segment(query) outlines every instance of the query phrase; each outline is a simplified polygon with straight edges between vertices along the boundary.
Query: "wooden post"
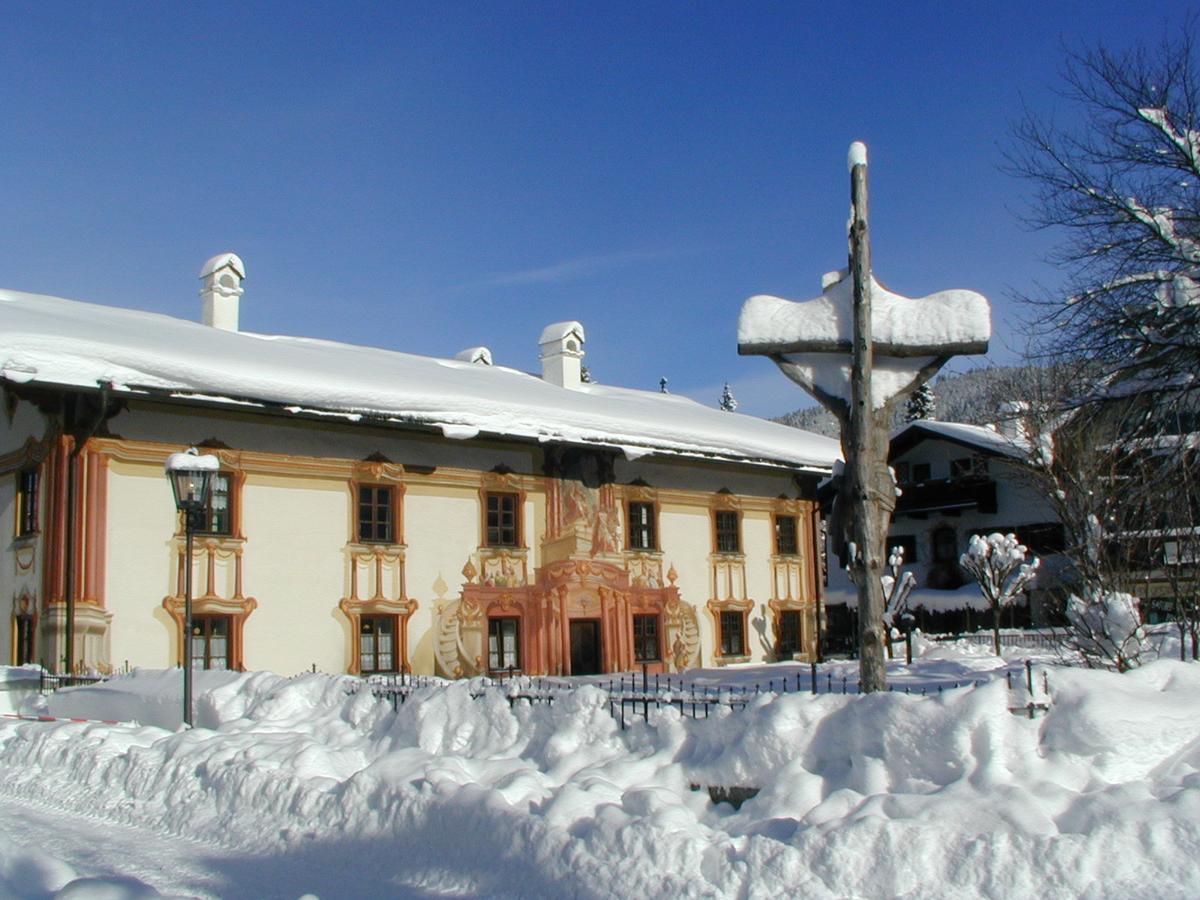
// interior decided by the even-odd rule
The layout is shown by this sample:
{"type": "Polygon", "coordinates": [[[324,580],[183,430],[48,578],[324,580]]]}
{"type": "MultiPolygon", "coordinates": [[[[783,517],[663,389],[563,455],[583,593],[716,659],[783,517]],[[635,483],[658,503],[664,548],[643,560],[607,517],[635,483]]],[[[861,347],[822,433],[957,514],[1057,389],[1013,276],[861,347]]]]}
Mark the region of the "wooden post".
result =
{"type": "Polygon", "coordinates": [[[852,147],[851,192],[853,214],[850,232],[850,265],[853,282],[853,323],[850,415],[843,448],[846,458],[846,488],[850,503],[851,534],[857,551],[849,562],[858,593],[860,662],[860,690],[868,693],[887,689],[883,634],[884,599],[881,579],[887,522],[881,515],[880,467],[886,475],[886,402],[877,414],[872,399],[873,352],[871,306],[871,266],[868,215],[867,169],[864,147],[860,158],[852,147]]]}

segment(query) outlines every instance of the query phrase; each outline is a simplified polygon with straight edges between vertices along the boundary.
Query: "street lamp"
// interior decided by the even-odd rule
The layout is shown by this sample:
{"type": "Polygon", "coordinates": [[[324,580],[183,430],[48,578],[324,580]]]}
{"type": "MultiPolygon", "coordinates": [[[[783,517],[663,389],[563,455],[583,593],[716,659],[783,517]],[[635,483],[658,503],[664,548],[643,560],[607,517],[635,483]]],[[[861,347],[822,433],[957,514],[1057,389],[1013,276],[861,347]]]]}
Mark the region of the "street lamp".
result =
{"type": "Polygon", "coordinates": [[[219,471],[220,462],[217,456],[201,455],[194,447],[184,452],[171,454],[166,461],[165,471],[172,488],[176,507],[184,516],[186,548],[184,614],[183,722],[189,729],[193,725],[192,704],[192,562],[193,540],[195,530],[204,526],[206,509],[214,475],[219,471]]]}

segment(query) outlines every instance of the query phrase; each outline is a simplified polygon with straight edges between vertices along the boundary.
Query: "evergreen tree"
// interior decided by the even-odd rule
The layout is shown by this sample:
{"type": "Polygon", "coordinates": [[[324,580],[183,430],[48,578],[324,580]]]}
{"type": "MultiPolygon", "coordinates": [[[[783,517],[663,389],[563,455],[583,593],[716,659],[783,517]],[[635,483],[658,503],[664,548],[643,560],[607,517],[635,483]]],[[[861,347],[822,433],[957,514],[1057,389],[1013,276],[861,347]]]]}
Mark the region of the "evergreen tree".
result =
{"type": "Polygon", "coordinates": [[[925,383],[920,386],[909,398],[906,405],[904,418],[906,422],[911,422],[924,419],[935,419],[936,404],[933,392],[929,384],[925,383]]]}
{"type": "Polygon", "coordinates": [[[719,408],[724,411],[731,412],[736,411],[738,404],[732,393],[728,382],[725,382],[719,404],[719,408]]]}

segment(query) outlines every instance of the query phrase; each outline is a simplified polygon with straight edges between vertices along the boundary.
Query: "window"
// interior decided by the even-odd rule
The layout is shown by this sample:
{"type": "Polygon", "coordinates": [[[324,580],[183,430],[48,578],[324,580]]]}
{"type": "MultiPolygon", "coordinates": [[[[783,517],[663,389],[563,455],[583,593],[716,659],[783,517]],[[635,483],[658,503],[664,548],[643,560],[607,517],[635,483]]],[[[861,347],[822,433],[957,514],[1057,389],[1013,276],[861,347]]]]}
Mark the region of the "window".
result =
{"type": "Polygon", "coordinates": [[[745,613],[738,611],[722,611],[719,618],[720,622],[720,651],[722,656],[741,656],[745,654],[745,613]]]}
{"type": "Polygon", "coordinates": [[[392,487],[379,485],[359,485],[358,492],[357,535],[359,542],[372,542],[391,543],[395,539],[394,516],[394,492],[392,487]]]}
{"type": "Polygon", "coordinates": [[[233,493],[232,488],[233,480],[231,474],[222,472],[213,476],[206,511],[205,525],[200,531],[217,535],[233,535],[233,493]]]}
{"type": "Polygon", "coordinates": [[[634,614],[633,619],[633,643],[635,660],[639,662],[657,661],[661,659],[661,655],[659,639],[659,616],[651,614],[634,614]]]}
{"type": "Polygon", "coordinates": [[[797,518],[793,516],[775,516],[775,539],[777,555],[794,555],[798,553],[798,537],[797,518]]]}
{"type": "Polygon", "coordinates": [[[978,455],[972,456],[951,460],[950,467],[950,478],[982,477],[988,474],[988,462],[986,458],[978,455]]]}
{"type": "Polygon", "coordinates": [[[487,493],[486,498],[486,542],[488,546],[503,546],[514,547],[519,546],[520,535],[518,509],[519,496],[514,493],[487,493]]]}
{"type": "Polygon", "coordinates": [[[17,511],[17,536],[29,535],[38,532],[38,472],[35,468],[18,472],[17,511]]]}
{"type": "Polygon", "coordinates": [[[887,537],[887,549],[889,558],[893,548],[898,547],[903,548],[903,564],[906,565],[914,563],[918,561],[917,549],[917,544],[915,536],[909,535],[896,535],[887,537]]]}
{"type": "Polygon", "coordinates": [[[630,549],[641,550],[657,550],[655,526],[654,504],[647,502],[632,502],[628,503],[628,545],[630,549]]]}
{"type": "Polygon", "coordinates": [[[519,645],[519,618],[488,618],[488,648],[489,670],[496,671],[520,668],[519,645]]]}
{"type": "Polygon", "coordinates": [[[193,616],[191,640],[192,644],[192,661],[193,669],[205,669],[224,670],[229,668],[229,617],[220,615],[193,616]]]}
{"type": "Polygon", "coordinates": [[[739,514],[735,511],[715,511],[714,517],[716,544],[716,550],[720,553],[740,553],[740,545],[739,514]]]}
{"type": "Polygon", "coordinates": [[[1065,533],[1063,527],[1060,523],[1040,523],[1022,526],[1018,526],[1015,530],[1016,535],[1021,543],[1027,546],[1030,552],[1040,555],[1046,555],[1063,552],[1065,548],[1065,533]]]}
{"type": "Polygon", "coordinates": [[[912,481],[918,483],[924,482],[930,480],[932,476],[931,471],[931,463],[913,463],[911,469],[912,481]]]}
{"type": "Polygon", "coordinates": [[[911,467],[909,462],[897,462],[892,466],[897,483],[907,483],[911,481],[911,467]]]}
{"type": "Polygon", "coordinates": [[[360,619],[359,636],[359,667],[362,674],[396,671],[395,660],[395,616],[364,616],[360,619]]]}
{"type": "Polygon", "coordinates": [[[801,615],[799,611],[793,610],[784,610],[779,612],[777,656],[781,658],[790,658],[801,649],[801,615]]]}
{"type": "Polygon", "coordinates": [[[956,563],[959,555],[957,543],[957,535],[954,529],[949,527],[942,527],[934,531],[932,536],[933,550],[933,562],[938,563],[956,563]]]}
{"type": "Polygon", "coordinates": [[[12,662],[17,665],[26,665],[34,663],[35,645],[34,620],[32,615],[18,615],[15,620],[16,628],[15,657],[12,662]]]}

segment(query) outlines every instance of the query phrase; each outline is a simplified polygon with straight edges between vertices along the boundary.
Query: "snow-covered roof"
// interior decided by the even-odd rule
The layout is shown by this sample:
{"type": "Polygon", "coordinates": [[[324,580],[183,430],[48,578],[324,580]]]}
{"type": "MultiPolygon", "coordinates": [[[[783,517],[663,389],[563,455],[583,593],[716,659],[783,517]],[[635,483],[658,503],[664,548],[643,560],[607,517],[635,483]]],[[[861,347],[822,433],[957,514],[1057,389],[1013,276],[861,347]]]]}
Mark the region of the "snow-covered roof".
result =
{"type": "Polygon", "coordinates": [[[159,314],[102,306],[43,295],[0,290],[0,378],[10,381],[93,388],[107,382],[118,392],[163,394],[242,409],[253,403],[299,414],[311,413],[437,428],[449,438],[466,439],[482,434],[541,441],[602,445],[622,449],[630,459],[656,453],[827,470],[841,453],[837,441],[753,417],[709,408],[679,396],[588,383],[570,391],[518,370],[313,339],[226,331],[159,314]]]}
{"type": "Polygon", "coordinates": [[[1024,438],[1006,436],[991,427],[924,419],[910,422],[894,434],[891,439],[894,453],[900,447],[900,453],[924,438],[942,438],[964,445],[974,447],[989,453],[1021,459],[1027,457],[1030,451],[1029,441],[1024,438]]]}
{"type": "Polygon", "coordinates": [[[493,359],[490,349],[485,346],[473,346],[465,349],[457,353],[454,358],[459,361],[490,366],[493,364],[493,359]]]}

